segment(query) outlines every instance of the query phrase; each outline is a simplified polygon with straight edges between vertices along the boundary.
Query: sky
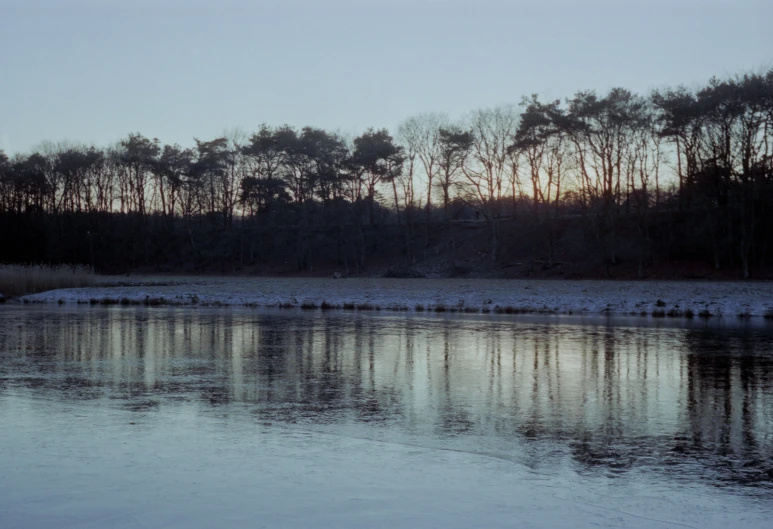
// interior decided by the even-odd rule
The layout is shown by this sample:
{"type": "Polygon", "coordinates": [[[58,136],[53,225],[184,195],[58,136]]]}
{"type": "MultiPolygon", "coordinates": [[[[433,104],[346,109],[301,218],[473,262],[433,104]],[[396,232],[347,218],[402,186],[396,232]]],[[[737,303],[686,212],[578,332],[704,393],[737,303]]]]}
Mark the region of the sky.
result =
{"type": "Polygon", "coordinates": [[[290,0],[278,1],[250,0],[0,0],[0,148],[10,154],[29,151],[44,141],[66,141],[107,146],[135,131],[166,143],[193,144],[193,138],[212,139],[233,128],[255,131],[261,124],[313,126],[355,135],[370,127],[395,129],[402,120],[417,113],[441,111],[456,119],[475,109],[517,102],[534,92],[549,100],[569,97],[578,90],[594,89],[602,93],[617,85],[642,93],[668,86],[697,86],[712,77],[773,68],[773,0],[531,0],[391,0],[290,0]]]}

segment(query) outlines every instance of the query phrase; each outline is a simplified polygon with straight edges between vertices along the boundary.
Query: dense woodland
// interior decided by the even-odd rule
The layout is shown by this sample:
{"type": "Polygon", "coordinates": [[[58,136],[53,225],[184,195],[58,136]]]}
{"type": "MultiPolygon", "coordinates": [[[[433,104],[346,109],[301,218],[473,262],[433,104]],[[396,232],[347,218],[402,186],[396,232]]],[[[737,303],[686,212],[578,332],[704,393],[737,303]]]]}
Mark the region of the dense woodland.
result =
{"type": "Polygon", "coordinates": [[[548,264],[584,259],[610,277],[619,263],[634,263],[641,278],[655,262],[690,261],[747,277],[765,276],[773,255],[773,71],[709,80],[703,87],[658,90],[644,97],[618,87],[603,95],[584,90],[563,101],[544,101],[534,94],[517,105],[477,110],[456,122],[437,112],[407,118],[396,131],[372,128],[353,138],[322,129],[261,126],[254,134],[237,131],[187,147],[168,145],[135,132],[108,148],[47,142],[30,154],[0,155],[0,262],[86,263],[105,273],[138,269],[176,271],[222,271],[332,268],[347,274],[373,273],[374,263],[396,263],[408,269],[428,256],[427,248],[451,248],[473,228],[487,261],[498,264],[527,259],[548,264]]]}

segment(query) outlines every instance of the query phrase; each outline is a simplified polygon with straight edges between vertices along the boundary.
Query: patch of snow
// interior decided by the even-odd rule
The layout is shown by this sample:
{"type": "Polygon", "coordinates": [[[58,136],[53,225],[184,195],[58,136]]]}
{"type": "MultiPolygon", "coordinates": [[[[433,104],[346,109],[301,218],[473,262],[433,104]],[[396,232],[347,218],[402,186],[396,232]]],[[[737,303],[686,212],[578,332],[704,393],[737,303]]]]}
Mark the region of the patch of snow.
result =
{"type": "Polygon", "coordinates": [[[400,310],[416,310],[462,312],[647,315],[665,317],[694,316],[773,317],[773,282],[674,282],[447,279],[389,279],[353,278],[342,280],[327,278],[260,278],[230,277],[208,278],[178,278],[168,281],[138,277],[128,281],[95,287],[55,290],[23,297],[22,302],[117,304],[242,306],[271,307],[279,306],[400,310]]]}

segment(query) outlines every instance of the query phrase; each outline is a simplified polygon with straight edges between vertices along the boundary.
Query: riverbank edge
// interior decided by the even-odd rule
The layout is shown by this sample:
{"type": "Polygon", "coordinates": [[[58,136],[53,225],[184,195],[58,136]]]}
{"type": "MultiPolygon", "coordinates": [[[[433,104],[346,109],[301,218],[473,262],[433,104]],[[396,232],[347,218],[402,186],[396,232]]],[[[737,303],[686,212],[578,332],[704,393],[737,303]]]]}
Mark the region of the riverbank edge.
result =
{"type": "Polygon", "coordinates": [[[490,314],[585,315],[643,316],[655,318],[711,318],[720,317],[773,319],[773,284],[751,288],[739,283],[647,283],[591,281],[585,282],[470,280],[441,280],[424,283],[413,280],[369,280],[359,281],[261,279],[225,281],[211,281],[206,278],[195,278],[190,280],[108,283],[95,287],[52,290],[11,299],[12,303],[47,303],[113,306],[174,306],[294,308],[306,310],[340,310],[490,314]]]}

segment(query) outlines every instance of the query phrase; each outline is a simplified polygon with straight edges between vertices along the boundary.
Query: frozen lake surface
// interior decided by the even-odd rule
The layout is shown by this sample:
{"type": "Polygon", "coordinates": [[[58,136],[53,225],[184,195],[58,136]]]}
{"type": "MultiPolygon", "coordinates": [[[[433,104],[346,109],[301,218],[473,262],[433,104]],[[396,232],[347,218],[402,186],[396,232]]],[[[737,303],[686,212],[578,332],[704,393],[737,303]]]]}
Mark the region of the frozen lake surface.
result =
{"type": "Polygon", "coordinates": [[[223,308],[27,306],[0,307],[0,528],[414,527],[630,528],[769,528],[773,513],[773,326],[761,324],[731,326],[697,320],[682,327],[645,324],[646,319],[627,320],[364,313],[223,308]]]}

